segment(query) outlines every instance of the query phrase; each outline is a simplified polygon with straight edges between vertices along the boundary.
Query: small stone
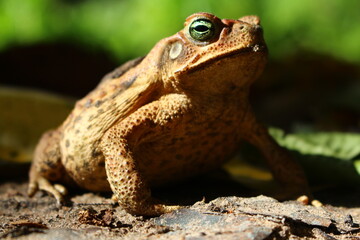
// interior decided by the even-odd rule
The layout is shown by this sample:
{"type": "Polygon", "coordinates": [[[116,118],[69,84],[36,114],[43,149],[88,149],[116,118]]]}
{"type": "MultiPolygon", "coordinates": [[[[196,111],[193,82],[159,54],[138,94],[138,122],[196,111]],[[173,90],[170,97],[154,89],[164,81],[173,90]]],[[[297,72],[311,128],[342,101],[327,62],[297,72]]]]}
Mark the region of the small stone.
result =
{"type": "Polygon", "coordinates": [[[311,200],[311,205],[318,208],[323,206],[323,204],[318,200],[313,200],[312,202],[311,200]]]}
{"type": "Polygon", "coordinates": [[[303,195],[299,197],[298,196],[297,201],[304,205],[308,205],[309,203],[309,197],[305,195],[303,195]]]}

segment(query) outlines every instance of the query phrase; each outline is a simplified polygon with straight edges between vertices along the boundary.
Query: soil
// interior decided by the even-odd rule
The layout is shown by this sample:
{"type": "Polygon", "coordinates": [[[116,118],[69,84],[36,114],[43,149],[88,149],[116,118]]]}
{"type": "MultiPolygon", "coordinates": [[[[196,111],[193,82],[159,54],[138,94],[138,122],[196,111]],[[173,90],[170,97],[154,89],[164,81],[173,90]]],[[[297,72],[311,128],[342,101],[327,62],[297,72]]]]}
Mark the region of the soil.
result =
{"type": "Polygon", "coordinates": [[[112,201],[110,194],[102,195],[73,189],[67,199],[67,203],[63,206],[57,205],[53,197],[41,192],[30,198],[26,195],[27,187],[27,180],[3,182],[0,186],[0,239],[153,239],[324,239],[360,239],[360,208],[358,200],[360,196],[360,191],[341,189],[329,189],[318,192],[314,195],[325,204],[321,207],[308,206],[296,201],[279,202],[272,198],[260,195],[256,196],[247,189],[242,188],[228,179],[219,177],[215,174],[211,174],[168,188],[158,189],[153,193],[159,198],[169,202],[187,205],[182,209],[178,211],[153,218],[148,218],[127,214],[122,208],[112,201]],[[201,198],[199,194],[204,194],[205,198],[201,198]],[[246,197],[234,197],[230,195],[244,196],[246,197]]]}

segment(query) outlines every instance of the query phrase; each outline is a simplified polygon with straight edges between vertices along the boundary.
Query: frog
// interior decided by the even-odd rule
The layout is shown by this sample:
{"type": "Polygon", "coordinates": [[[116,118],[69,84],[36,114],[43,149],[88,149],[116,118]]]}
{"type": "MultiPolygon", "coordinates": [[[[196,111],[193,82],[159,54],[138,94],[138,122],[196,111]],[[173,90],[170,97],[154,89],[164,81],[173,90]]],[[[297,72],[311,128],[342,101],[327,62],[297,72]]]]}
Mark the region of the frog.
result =
{"type": "Polygon", "coordinates": [[[279,146],[269,134],[267,128],[257,120],[249,102],[249,94],[251,85],[262,73],[266,65],[268,52],[259,17],[252,15],[242,17],[238,19],[221,19],[210,13],[200,12],[186,18],[183,29],[171,36],[160,40],[146,56],[129,61],[106,75],[92,91],[76,103],[74,108],[64,122],[57,128],[44,133],[35,149],[29,176],[28,195],[33,196],[39,189],[52,194],[59,203],[63,202],[67,190],[66,185],[75,186],[94,192],[112,191],[114,198],[124,210],[133,215],[156,216],[173,211],[183,206],[167,204],[153,197],[151,193],[152,188],[165,185],[169,188],[174,183],[218,168],[234,155],[242,141],[248,142],[256,147],[261,152],[275,179],[280,183],[282,191],[294,195],[300,195],[307,191],[308,185],[305,175],[301,167],[286,150],[279,146]]]}

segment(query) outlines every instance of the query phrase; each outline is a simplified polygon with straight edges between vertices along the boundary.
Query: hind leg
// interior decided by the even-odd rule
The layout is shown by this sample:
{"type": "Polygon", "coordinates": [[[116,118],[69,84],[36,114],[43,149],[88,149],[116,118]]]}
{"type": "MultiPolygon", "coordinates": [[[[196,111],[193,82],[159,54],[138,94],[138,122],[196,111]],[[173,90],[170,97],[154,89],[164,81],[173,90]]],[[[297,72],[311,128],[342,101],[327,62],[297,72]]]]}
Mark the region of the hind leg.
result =
{"type": "Polygon", "coordinates": [[[65,176],[65,170],[61,162],[61,155],[59,143],[60,138],[60,134],[58,130],[52,130],[44,133],[37,146],[34,153],[34,157],[31,168],[29,174],[29,179],[28,194],[31,198],[38,190],[42,190],[47,192],[53,195],[56,199],[58,203],[63,202],[63,197],[66,193],[66,188],[58,184],[52,185],[49,181],[56,181],[63,180],[65,176]]]}
{"type": "Polygon", "coordinates": [[[311,197],[311,194],[305,174],[302,168],[292,157],[288,151],[278,145],[276,141],[269,135],[267,128],[258,123],[250,110],[246,116],[241,129],[241,136],[247,141],[252,144],[260,150],[264,156],[267,164],[271,170],[275,179],[282,185],[281,191],[278,198],[285,199],[306,195],[311,197]]]}

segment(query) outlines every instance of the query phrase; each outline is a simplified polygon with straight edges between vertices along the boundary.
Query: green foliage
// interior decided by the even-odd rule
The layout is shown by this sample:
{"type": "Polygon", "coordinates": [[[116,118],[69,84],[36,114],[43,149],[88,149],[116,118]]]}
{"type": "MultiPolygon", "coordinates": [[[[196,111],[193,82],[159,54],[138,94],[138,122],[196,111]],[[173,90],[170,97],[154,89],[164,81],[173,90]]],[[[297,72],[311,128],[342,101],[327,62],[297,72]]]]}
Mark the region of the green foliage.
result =
{"type": "Polygon", "coordinates": [[[300,49],[306,49],[335,56],[349,61],[360,62],[360,29],[357,25],[360,21],[360,0],[334,0],[330,1],[324,0],[313,1],[309,0],[274,0],[270,1],[264,0],[255,1],[251,0],[199,0],[195,1],[183,0],[109,0],[97,1],[93,0],[81,1],[40,0],[0,0],[0,49],[4,49],[10,45],[29,44],[44,41],[53,41],[66,40],[82,45],[87,48],[103,48],[118,58],[127,58],[145,54],[159,39],[173,34],[181,28],[185,18],[194,12],[203,11],[211,12],[222,18],[237,18],[246,14],[255,14],[260,16],[265,30],[265,36],[271,51],[271,56],[280,57],[284,56],[300,49]]]}
{"type": "Polygon", "coordinates": [[[327,183],[335,183],[360,184],[360,134],[335,132],[331,133],[303,133],[289,134],[285,135],[283,131],[279,129],[271,128],[270,131],[271,135],[276,139],[279,144],[292,152],[297,160],[304,166],[306,172],[312,180],[320,180],[327,183]]]}

